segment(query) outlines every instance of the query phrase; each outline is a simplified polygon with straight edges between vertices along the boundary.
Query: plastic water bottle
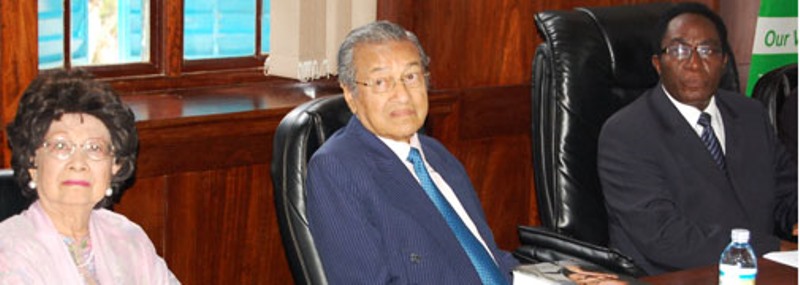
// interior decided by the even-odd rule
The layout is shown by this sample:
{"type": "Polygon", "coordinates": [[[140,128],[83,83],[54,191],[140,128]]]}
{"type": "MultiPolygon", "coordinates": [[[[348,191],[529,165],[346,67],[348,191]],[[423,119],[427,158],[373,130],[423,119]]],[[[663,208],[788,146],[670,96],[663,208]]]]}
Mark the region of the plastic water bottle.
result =
{"type": "Polygon", "coordinates": [[[719,262],[719,285],[742,285],[746,284],[751,285],[755,284],[757,269],[757,258],[749,242],[750,232],[746,229],[733,229],[731,232],[731,242],[722,253],[719,262]]]}

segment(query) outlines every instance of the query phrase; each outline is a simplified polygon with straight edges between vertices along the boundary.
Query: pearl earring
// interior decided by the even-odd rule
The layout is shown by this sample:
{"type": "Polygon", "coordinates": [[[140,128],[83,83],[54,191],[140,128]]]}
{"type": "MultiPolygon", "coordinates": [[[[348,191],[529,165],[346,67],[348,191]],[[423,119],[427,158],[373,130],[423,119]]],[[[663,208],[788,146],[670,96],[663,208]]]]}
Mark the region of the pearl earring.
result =
{"type": "Polygon", "coordinates": [[[113,189],[110,187],[106,189],[105,194],[105,195],[109,197],[112,196],[113,192],[113,189]]]}
{"type": "Polygon", "coordinates": [[[36,189],[37,186],[36,183],[32,180],[28,182],[28,187],[31,189],[36,189]]]}

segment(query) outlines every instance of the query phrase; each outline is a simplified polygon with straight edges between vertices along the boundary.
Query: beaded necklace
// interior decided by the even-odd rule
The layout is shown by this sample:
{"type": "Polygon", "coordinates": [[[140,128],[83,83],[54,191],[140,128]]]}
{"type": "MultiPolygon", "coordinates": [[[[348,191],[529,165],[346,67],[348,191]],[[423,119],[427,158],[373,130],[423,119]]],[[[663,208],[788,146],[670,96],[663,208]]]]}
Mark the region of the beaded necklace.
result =
{"type": "Polygon", "coordinates": [[[96,277],[96,270],[94,260],[94,253],[92,245],[88,235],[87,235],[79,240],[76,240],[67,236],[63,236],[63,239],[68,248],[70,254],[79,272],[87,284],[99,284],[99,283],[96,277]]]}

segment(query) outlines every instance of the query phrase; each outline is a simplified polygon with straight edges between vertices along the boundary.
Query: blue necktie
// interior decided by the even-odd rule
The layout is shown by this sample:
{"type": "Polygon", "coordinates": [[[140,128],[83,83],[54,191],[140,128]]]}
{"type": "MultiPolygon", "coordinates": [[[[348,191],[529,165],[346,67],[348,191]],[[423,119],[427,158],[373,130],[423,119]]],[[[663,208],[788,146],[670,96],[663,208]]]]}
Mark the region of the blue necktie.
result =
{"type": "Polygon", "coordinates": [[[700,116],[698,120],[698,124],[702,126],[703,130],[701,135],[701,139],[706,146],[717,165],[720,169],[724,171],[726,167],[725,164],[724,154],[721,147],[719,142],[710,123],[711,118],[708,113],[703,112],[700,116]]]}
{"type": "Polygon", "coordinates": [[[411,162],[422,187],[431,200],[442,215],[469,257],[472,263],[481,279],[483,284],[508,284],[507,281],[492,258],[477,238],[470,231],[449,203],[438,189],[430,177],[426,169],[418,149],[412,147],[407,160],[411,162]]]}

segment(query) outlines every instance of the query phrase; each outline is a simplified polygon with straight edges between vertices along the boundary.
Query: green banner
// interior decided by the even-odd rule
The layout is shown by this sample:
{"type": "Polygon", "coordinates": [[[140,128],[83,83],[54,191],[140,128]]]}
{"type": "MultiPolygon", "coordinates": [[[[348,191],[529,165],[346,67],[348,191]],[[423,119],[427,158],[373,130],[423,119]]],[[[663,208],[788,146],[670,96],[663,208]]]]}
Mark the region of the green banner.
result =
{"type": "Polygon", "coordinates": [[[776,68],[792,63],[797,63],[798,45],[797,22],[798,0],[762,0],[760,4],[759,16],[757,21],[753,47],[751,64],[747,84],[746,94],[751,97],[753,88],[760,77],[764,74],[776,68]]]}

